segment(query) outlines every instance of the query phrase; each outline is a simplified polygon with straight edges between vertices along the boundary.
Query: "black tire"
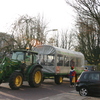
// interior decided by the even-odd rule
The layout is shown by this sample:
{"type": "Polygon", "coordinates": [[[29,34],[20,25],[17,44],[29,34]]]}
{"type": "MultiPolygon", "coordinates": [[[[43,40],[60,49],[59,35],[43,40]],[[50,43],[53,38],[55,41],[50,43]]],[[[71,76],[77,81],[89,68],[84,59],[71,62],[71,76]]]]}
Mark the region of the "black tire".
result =
{"type": "Polygon", "coordinates": [[[84,87],[83,87],[79,90],[79,94],[82,96],[88,96],[89,94],[88,89],[84,87]]]}
{"type": "Polygon", "coordinates": [[[29,76],[29,85],[32,87],[39,87],[41,84],[43,80],[43,72],[42,74],[41,68],[35,68],[29,76]]]}
{"type": "Polygon", "coordinates": [[[23,75],[22,74],[18,72],[15,72],[10,76],[9,81],[9,85],[11,89],[16,90],[20,88],[22,86],[23,82],[23,75]]]}
{"type": "Polygon", "coordinates": [[[63,82],[63,77],[61,76],[55,76],[55,83],[58,84],[62,84],[63,82]]]}

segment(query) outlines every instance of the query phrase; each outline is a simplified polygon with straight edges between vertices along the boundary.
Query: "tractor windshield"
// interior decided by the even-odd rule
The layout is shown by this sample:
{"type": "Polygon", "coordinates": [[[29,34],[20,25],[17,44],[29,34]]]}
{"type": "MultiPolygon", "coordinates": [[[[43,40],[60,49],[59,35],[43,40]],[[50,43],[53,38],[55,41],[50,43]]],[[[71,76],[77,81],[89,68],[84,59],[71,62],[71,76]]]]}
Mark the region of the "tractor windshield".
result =
{"type": "Polygon", "coordinates": [[[23,61],[24,59],[24,53],[22,52],[13,52],[12,59],[20,61],[23,61]]]}

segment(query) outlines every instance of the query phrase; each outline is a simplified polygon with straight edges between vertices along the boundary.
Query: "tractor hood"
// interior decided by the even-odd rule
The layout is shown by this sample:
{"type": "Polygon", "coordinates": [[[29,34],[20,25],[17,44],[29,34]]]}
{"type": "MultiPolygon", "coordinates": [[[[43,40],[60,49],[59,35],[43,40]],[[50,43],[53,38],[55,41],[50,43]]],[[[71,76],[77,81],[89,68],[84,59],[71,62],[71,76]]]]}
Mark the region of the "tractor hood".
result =
{"type": "Polygon", "coordinates": [[[15,70],[20,70],[20,66],[22,65],[21,61],[12,60],[6,57],[5,56],[0,65],[0,80],[2,80],[2,78],[5,78],[6,81],[6,77],[7,77],[15,70]]]}
{"type": "Polygon", "coordinates": [[[8,57],[4,57],[4,58],[1,63],[0,66],[0,70],[4,69],[4,67],[11,66],[17,66],[21,64],[21,61],[13,60],[9,59],[8,57]]]}

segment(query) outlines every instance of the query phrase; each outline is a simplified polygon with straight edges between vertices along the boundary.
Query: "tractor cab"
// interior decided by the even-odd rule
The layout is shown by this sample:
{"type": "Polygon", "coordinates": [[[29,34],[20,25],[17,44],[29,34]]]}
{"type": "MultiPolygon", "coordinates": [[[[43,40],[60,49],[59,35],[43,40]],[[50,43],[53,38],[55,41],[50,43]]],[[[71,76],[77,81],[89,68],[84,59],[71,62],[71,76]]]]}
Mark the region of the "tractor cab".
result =
{"type": "Polygon", "coordinates": [[[37,61],[37,55],[38,53],[28,50],[14,50],[12,56],[12,60],[21,61],[21,62],[26,64],[26,66],[27,66],[37,63],[36,59],[37,61]]]}

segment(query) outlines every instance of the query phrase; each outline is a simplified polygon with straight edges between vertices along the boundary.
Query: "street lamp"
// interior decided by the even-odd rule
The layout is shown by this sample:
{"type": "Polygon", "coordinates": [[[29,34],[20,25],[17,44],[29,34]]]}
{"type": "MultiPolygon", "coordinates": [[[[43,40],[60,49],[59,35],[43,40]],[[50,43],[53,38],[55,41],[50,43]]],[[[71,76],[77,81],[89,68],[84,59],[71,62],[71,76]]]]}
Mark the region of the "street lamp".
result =
{"type": "Polygon", "coordinates": [[[44,35],[46,35],[49,33],[47,32],[54,31],[58,31],[58,29],[53,29],[49,30],[48,30],[44,33],[48,33],[44,35]]]}

